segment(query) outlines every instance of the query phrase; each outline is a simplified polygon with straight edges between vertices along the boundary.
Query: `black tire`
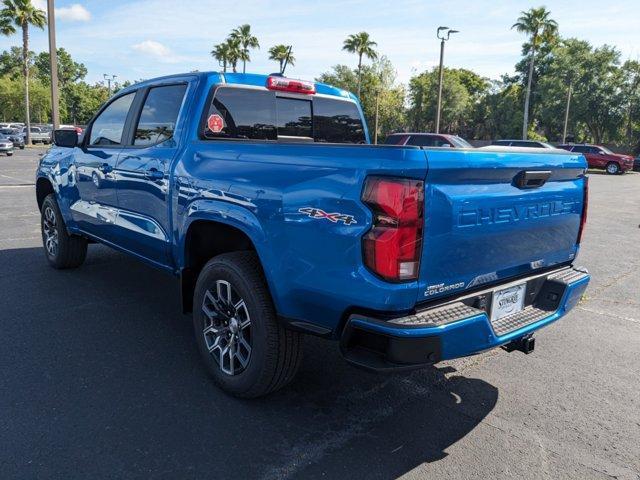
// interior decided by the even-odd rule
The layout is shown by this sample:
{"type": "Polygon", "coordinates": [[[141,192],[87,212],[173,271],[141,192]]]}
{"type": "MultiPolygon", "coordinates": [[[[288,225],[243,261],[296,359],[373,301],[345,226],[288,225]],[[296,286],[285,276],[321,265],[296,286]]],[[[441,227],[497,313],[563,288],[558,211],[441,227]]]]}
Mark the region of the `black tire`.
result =
{"type": "Polygon", "coordinates": [[[7,152],[7,155],[8,157],[13,155],[13,152],[7,152]]]}
{"type": "MultiPolygon", "coordinates": [[[[234,252],[216,256],[204,266],[197,280],[194,295],[193,321],[195,337],[203,360],[215,383],[226,392],[237,397],[246,398],[254,398],[263,396],[282,388],[293,380],[301,362],[302,356],[302,337],[300,333],[285,329],[277,320],[275,310],[257,255],[253,252],[234,252]],[[249,337],[245,335],[251,348],[246,366],[240,368],[232,374],[223,371],[219,359],[223,357],[220,343],[228,347],[230,340],[225,340],[225,335],[213,335],[213,339],[220,336],[221,341],[212,341],[211,331],[208,338],[204,329],[215,321],[224,326],[225,320],[218,307],[214,312],[212,300],[219,282],[227,283],[237,295],[234,299],[231,292],[228,296],[232,298],[231,305],[237,298],[244,301],[246,317],[250,319],[248,326],[249,337]],[[217,345],[213,351],[209,347],[213,342],[217,345]],[[205,312],[205,306],[213,316],[208,316],[205,312]]],[[[230,322],[235,320],[227,320],[227,336],[233,336],[230,322]]],[[[244,317],[234,307],[233,319],[244,317]]],[[[234,357],[225,355],[223,359],[235,361],[234,357]]],[[[236,342],[236,350],[241,349],[241,343],[236,342]]]]}
{"type": "Polygon", "coordinates": [[[82,237],[68,234],[54,194],[49,194],[43,202],[41,210],[41,228],[45,255],[51,266],[57,269],[66,269],[79,267],[85,261],[87,250],[87,240],[82,237]],[[51,242],[51,235],[56,237],[55,248],[51,242]]]}
{"type": "Polygon", "coordinates": [[[19,148],[22,150],[24,150],[25,146],[23,145],[22,144],[19,148]]]}
{"type": "Polygon", "coordinates": [[[609,162],[606,166],[606,170],[607,174],[615,175],[620,173],[620,167],[617,163],[613,162],[609,162]]]}

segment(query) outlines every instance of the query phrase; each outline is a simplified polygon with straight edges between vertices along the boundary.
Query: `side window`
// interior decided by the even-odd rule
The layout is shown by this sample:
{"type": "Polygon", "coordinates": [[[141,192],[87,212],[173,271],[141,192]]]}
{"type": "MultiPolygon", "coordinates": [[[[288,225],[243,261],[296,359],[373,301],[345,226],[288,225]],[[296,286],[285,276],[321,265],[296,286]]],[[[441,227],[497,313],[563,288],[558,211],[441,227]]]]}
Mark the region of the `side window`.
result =
{"type": "Polygon", "coordinates": [[[276,140],[277,136],[274,102],[275,94],[269,91],[224,87],[220,87],[216,91],[205,120],[204,135],[208,138],[230,138],[268,140],[276,140]]]}
{"type": "Polygon", "coordinates": [[[106,108],[96,119],[92,124],[89,145],[96,146],[114,146],[121,145],[123,132],[126,119],[131,105],[135,96],[135,91],[118,98],[111,103],[106,108]]]}
{"type": "Polygon", "coordinates": [[[585,153],[589,153],[589,151],[588,147],[584,146],[575,146],[573,150],[574,152],[585,153]]]}
{"type": "Polygon", "coordinates": [[[601,153],[601,149],[596,147],[588,147],[587,153],[595,154],[599,154],[601,153]]]}
{"type": "Polygon", "coordinates": [[[276,105],[277,127],[278,136],[312,137],[311,101],[280,97],[276,97],[276,105]]]}
{"type": "Polygon", "coordinates": [[[435,146],[435,142],[433,138],[429,136],[421,135],[411,136],[407,144],[410,145],[417,146],[430,147],[435,146]]]}
{"type": "Polygon", "coordinates": [[[186,85],[175,85],[156,87],[150,89],[148,93],[137,124],[134,139],[134,145],[139,146],[145,146],[157,144],[167,140],[173,136],[179,112],[186,89],[186,85]]]}
{"type": "Polygon", "coordinates": [[[341,143],[351,143],[360,144],[366,142],[365,132],[363,122],[355,103],[350,101],[329,99],[321,96],[316,96],[313,100],[314,142],[341,143]]]}
{"type": "Polygon", "coordinates": [[[436,147],[451,147],[451,143],[447,140],[443,138],[441,138],[437,137],[439,138],[434,138],[434,143],[432,144],[436,147]]]}

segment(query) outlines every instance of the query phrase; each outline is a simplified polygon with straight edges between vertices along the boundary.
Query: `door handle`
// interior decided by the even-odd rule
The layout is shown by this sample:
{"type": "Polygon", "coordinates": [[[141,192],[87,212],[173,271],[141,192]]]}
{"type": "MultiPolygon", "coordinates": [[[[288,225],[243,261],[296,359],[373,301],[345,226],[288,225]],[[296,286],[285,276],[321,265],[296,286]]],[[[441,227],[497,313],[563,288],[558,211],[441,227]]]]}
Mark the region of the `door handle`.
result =
{"type": "Polygon", "coordinates": [[[151,168],[151,169],[146,170],[145,174],[147,178],[154,180],[160,180],[164,178],[164,172],[161,171],[155,168],[151,168]]]}
{"type": "Polygon", "coordinates": [[[549,178],[551,177],[552,173],[551,171],[520,171],[514,178],[514,182],[517,187],[521,189],[529,189],[538,188],[544,185],[549,178]]]}

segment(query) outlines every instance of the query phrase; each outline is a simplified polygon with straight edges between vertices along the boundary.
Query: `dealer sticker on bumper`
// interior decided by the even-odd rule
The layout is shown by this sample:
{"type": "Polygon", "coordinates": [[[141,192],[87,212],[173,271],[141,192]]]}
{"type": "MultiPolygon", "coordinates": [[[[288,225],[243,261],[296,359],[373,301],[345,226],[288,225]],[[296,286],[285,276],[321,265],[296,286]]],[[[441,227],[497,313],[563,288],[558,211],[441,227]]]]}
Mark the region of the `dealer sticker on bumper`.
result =
{"type": "Polygon", "coordinates": [[[526,287],[525,283],[498,290],[494,291],[493,296],[491,314],[491,320],[494,321],[501,318],[523,310],[526,287]]]}

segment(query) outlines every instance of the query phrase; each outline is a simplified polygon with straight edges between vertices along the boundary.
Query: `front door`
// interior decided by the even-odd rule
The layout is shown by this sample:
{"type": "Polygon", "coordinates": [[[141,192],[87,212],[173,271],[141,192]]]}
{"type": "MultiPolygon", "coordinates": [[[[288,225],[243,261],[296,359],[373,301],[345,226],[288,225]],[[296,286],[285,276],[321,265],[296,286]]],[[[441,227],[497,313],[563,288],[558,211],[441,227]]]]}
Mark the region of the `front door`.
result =
{"type": "Polygon", "coordinates": [[[118,97],[110,102],[101,112],[89,128],[86,138],[82,145],[74,150],[75,181],[78,197],[70,206],[73,218],[79,228],[87,233],[108,241],[113,240],[117,215],[117,201],[115,177],[113,171],[122,148],[123,136],[127,119],[135,96],[135,91],[118,97]]]}
{"type": "Polygon", "coordinates": [[[118,194],[120,243],[123,247],[160,265],[168,265],[170,256],[170,223],[168,205],[168,198],[171,162],[177,154],[178,143],[174,138],[179,114],[187,86],[185,83],[152,87],[142,93],[144,100],[130,146],[123,150],[116,166],[115,173],[118,194]]]}

